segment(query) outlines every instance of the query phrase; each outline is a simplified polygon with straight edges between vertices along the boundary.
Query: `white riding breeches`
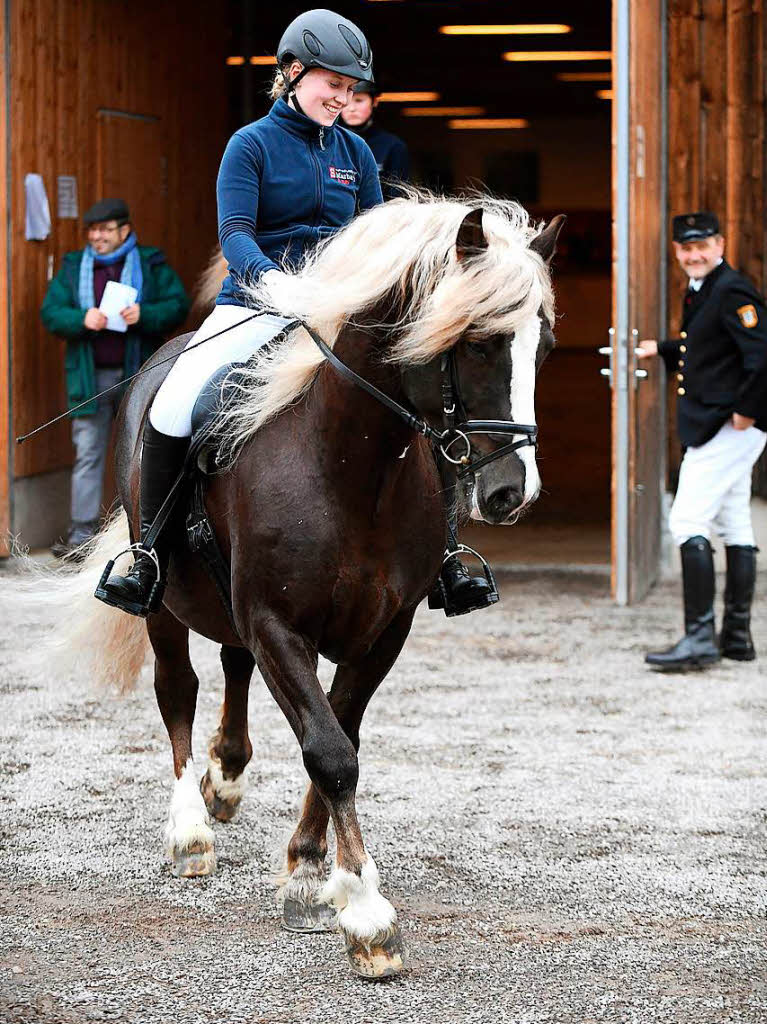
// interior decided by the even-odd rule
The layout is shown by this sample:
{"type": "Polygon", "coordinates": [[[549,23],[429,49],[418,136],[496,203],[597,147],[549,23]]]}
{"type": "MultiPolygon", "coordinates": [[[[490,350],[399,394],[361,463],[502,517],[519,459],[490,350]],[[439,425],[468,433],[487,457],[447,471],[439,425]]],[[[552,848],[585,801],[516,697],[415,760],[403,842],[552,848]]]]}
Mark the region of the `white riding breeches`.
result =
{"type": "Polygon", "coordinates": [[[675,541],[679,546],[692,537],[701,536],[711,539],[712,529],[720,536],[726,545],[754,546],[750,506],[752,469],[767,443],[767,434],[753,427],[738,432],[728,420],[711,440],[700,446],[687,448],[682,461],[677,492],[671,509],[669,525],[675,541]]]}
{"type": "Polygon", "coordinates": [[[221,367],[231,362],[245,362],[259,349],[280,334],[294,319],[267,313],[255,315],[252,309],[235,305],[217,305],[191,339],[172,367],[154,398],[149,417],[153,427],[164,434],[176,437],[189,437],[192,431],[192,412],[196,401],[207,380],[221,367]],[[222,331],[227,332],[201,345],[203,340],[222,331]]]}

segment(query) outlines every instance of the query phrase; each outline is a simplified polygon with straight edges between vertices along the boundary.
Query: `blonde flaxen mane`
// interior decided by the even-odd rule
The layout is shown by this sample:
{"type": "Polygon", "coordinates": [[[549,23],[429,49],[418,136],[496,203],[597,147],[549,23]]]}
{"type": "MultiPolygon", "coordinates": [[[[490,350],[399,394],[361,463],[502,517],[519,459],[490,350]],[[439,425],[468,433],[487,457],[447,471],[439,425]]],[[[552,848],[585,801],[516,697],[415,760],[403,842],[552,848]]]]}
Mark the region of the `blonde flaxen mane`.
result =
{"type": "MultiPolygon", "coordinates": [[[[263,280],[246,289],[252,305],[307,322],[332,347],[344,325],[362,323],[371,328],[370,312],[388,296],[395,296],[403,309],[396,324],[385,324],[393,339],[389,358],[398,364],[423,364],[454,345],[469,329],[478,338],[501,334],[509,336],[541,309],[553,321],[553,296],[548,268],[539,255],[528,247],[541,229],[530,222],[527,212],[517,203],[480,195],[457,199],[440,198],[423,190],[408,189],[406,196],[368,210],[311,252],[295,272],[285,267],[289,279],[263,280]],[[465,215],[481,208],[487,247],[460,261],[456,249],[457,233],[465,215]]],[[[218,432],[225,464],[261,426],[306,393],[324,360],[320,351],[304,330],[296,329],[286,342],[266,349],[240,373],[240,398],[221,418],[218,432]]]]}

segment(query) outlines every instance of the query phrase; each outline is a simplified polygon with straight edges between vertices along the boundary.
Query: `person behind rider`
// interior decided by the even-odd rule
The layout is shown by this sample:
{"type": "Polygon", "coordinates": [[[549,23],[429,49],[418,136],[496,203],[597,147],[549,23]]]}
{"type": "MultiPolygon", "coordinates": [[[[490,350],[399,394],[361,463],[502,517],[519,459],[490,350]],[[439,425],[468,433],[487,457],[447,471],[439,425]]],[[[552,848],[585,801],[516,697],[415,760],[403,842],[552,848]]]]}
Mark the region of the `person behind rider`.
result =
{"type": "MultiPolygon", "coordinates": [[[[357,81],[373,82],[371,49],[365,36],[354,23],[328,10],[311,10],[295,18],[283,33],[277,52],[278,66],[272,88],[273,107],[265,117],[237,131],[226,146],[217,181],[219,238],[229,269],[213,311],[194,336],[174,364],[154,398],[144,428],[140,475],[140,544],[134,548],[135,562],[124,576],[113,572],[96,593],[101,600],[132,614],[144,616],[160,609],[172,542],[167,526],[154,540],[152,549],[142,544],[182,468],[190,443],[193,407],[204,385],[217,370],[231,362],[244,361],[283,331],[291,320],[264,312],[254,317],[240,286],[263,275],[281,275],[281,261],[296,266],[304,252],[348,222],[359,212],[383,202],[376,161],[365,141],[336,122],[350,100],[357,81]],[[201,340],[225,331],[207,344],[201,340]]],[[[485,582],[471,580],[456,558],[449,560],[448,593],[451,579],[476,602],[475,588],[485,582]]]]}
{"type": "Polygon", "coordinates": [[[407,146],[400,137],[381,128],[374,120],[375,111],[379,101],[380,91],[374,82],[362,81],[355,85],[351,101],[342,112],[341,117],[343,124],[364,139],[372,151],[377,163],[384,199],[388,200],[403,194],[397,187],[397,182],[408,182],[410,178],[410,161],[407,146]]]}

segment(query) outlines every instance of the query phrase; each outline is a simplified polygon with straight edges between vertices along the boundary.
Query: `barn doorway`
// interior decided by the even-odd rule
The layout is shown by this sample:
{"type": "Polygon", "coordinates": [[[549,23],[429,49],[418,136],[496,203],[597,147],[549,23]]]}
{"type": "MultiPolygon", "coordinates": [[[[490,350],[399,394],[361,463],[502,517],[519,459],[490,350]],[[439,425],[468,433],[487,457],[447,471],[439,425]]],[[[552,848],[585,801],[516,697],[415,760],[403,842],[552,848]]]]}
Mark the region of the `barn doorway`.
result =
{"type": "MultiPolygon", "coordinates": [[[[379,125],[405,139],[410,152],[414,181],[448,192],[480,187],[522,202],[535,218],[544,220],[564,211],[568,217],[555,267],[558,347],[541,371],[537,392],[540,467],[544,491],[527,518],[510,530],[469,526],[466,540],[492,557],[495,565],[596,565],[607,574],[610,560],[611,417],[609,384],[599,371],[607,362],[597,349],[607,344],[611,317],[611,6],[609,0],[564,8],[554,0],[544,0],[526,15],[493,1],[482,5],[481,15],[471,1],[427,6],[414,0],[338,3],[334,8],[365,28],[373,43],[376,78],[384,93],[375,116],[379,125]],[[537,23],[484,35],[475,25],[506,25],[509,21],[537,23]],[[565,52],[552,61],[547,51],[565,52]]],[[[252,5],[245,0],[235,5],[228,75],[232,128],[265,114],[271,104],[266,94],[273,67],[267,60],[288,20],[305,9],[296,2],[252,17],[252,5]]]]}

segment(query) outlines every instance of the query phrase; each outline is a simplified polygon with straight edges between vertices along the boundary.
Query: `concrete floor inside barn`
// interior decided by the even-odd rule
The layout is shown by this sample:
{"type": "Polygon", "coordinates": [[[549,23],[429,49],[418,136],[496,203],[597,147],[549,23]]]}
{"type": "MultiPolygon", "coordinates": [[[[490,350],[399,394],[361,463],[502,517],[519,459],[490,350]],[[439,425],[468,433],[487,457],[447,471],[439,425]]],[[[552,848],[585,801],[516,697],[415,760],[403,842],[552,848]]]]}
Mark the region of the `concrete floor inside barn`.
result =
{"type": "MultiPolygon", "coordinates": [[[[487,611],[452,621],[421,608],[404,653],[371,705],[363,726],[358,806],[366,841],[380,868],[383,890],[397,906],[410,958],[410,971],[393,982],[370,986],[351,977],[337,935],[287,935],[278,925],[270,869],[292,826],[305,784],[299,751],[284,719],[258,678],[252,687],[250,787],[237,820],[215,826],[219,868],[212,878],[177,881],[162,861],[161,838],[172,784],[169,745],[155,703],[148,669],[135,692],[124,699],[99,690],[93,680],[58,678],[30,667],[26,652],[39,645],[49,626],[13,608],[14,565],[0,567],[0,582],[6,594],[0,637],[0,787],[3,871],[0,881],[0,1020],[5,1024],[80,1024],[106,1020],[123,1024],[317,1024],[335,1020],[367,1024],[587,1024],[758,1024],[767,1016],[767,964],[765,924],[767,788],[765,748],[767,637],[767,554],[759,578],[754,633],[761,660],[748,665],[725,662],[704,674],[664,677],[644,669],[643,650],[675,638],[681,619],[678,581],[667,578],[638,606],[620,609],[610,600],[604,570],[590,570],[591,548],[583,544],[581,569],[540,568],[531,525],[504,532],[518,539],[511,570],[500,572],[503,603],[487,611]]],[[[216,648],[195,638],[192,654],[201,679],[195,745],[200,774],[223,694],[216,648]]],[[[767,547],[760,505],[760,545],[767,547]]]]}
{"type": "MultiPolygon", "coordinates": [[[[461,540],[484,555],[494,567],[503,568],[512,571],[518,568],[538,567],[542,569],[565,568],[575,571],[588,571],[610,575],[610,525],[590,522],[569,524],[565,523],[537,522],[534,507],[529,516],[513,527],[501,528],[471,525],[462,531],[461,540]]],[[[767,500],[753,497],[751,505],[756,543],[767,555],[767,500]]],[[[663,577],[680,577],[681,569],[678,553],[674,548],[671,538],[667,535],[664,540],[663,577]]],[[[726,566],[724,545],[715,538],[713,542],[715,551],[715,563],[719,572],[723,572],[726,566]]]]}

